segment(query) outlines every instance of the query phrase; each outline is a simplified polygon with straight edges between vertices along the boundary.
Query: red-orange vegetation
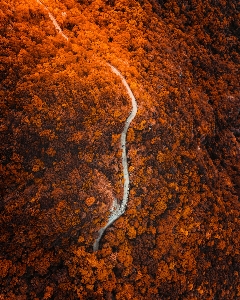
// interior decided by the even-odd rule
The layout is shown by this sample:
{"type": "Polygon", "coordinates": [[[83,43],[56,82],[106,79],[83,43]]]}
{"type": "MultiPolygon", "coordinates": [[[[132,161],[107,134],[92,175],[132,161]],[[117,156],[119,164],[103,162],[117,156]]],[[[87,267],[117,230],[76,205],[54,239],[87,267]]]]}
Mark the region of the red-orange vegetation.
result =
{"type": "Polygon", "coordinates": [[[239,185],[239,58],[239,20],[236,1],[177,1],[135,0],[43,1],[69,38],[68,42],[57,32],[45,8],[36,1],[1,1],[0,9],[0,92],[1,178],[1,224],[0,283],[2,287],[0,298],[7,299],[225,299],[230,300],[239,298],[239,185]],[[129,129],[127,136],[127,149],[130,178],[130,190],[127,211],[106,232],[101,241],[99,251],[93,254],[92,247],[98,231],[106,222],[113,199],[121,200],[123,192],[123,180],[120,143],[121,132],[131,109],[130,101],[120,79],[105,65],[109,62],[119,69],[128,82],[138,102],[138,112],[129,129]]]}

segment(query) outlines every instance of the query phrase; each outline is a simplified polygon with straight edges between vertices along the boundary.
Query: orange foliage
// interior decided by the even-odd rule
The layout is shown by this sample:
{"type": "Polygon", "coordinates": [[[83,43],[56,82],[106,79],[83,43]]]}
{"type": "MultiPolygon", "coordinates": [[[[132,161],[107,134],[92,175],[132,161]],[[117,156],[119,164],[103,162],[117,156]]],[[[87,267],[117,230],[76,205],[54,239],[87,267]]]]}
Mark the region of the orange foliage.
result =
{"type": "Polygon", "coordinates": [[[43,1],[69,39],[68,43],[57,33],[46,9],[36,1],[1,1],[0,19],[1,61],[0,75],[1,117],[0,121],[1,151],[1,227],[0,281],[2,288],[0,298],[7,299],[137,299],[235,299],[239,296],[237,263],[239,252],[239,129],[238,34],[239,20],[236,1],[177,1],[133,0],[43,1]],[[126,91],[114,74],[105,65],[107,61],[118,67],[128,82],[138,102],[138,112],[127,134],[127,152],[131,186],[127,211],[106,232],[101,241],[100,250],[92,254],[92,245],[98,230],[107,219],[109,209],[115,196],[121,201],[123,188],[120,141],[120,136],[131,106],[126,91]]]}

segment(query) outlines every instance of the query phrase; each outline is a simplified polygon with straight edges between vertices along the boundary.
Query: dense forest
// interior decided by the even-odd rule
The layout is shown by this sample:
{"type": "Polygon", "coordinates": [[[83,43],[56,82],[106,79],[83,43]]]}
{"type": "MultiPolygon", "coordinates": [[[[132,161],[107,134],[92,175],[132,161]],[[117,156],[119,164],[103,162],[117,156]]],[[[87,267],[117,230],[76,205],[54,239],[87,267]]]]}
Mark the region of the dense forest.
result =
{"type": "Polygon", "coordinates": [[[240,221],[239,217],[240,175],[240,105],[239,66],[240,6],[237,0],[54,0],[0,0],[0,169],[1,173],[0,190],[0,299],[7,300],[43,299],[156,300],[231,300],[240,299],[240,221]],[[108,63],[116,67],[126,79],[137,101],[138,111],[127,132],[127,152],[130,181],[129,197],[126,212],[107,229],[100,242],[99,251],[92,250],[100,228],[105,226],[114,197],[121,200],[123,193],[123,169],[121,158],[120,137],[126,120],[131,110],[131,101],[121,81],[108,67],[108,63]],[[62,32],[56,29],[50,15],[54,17],[62,32]]]}

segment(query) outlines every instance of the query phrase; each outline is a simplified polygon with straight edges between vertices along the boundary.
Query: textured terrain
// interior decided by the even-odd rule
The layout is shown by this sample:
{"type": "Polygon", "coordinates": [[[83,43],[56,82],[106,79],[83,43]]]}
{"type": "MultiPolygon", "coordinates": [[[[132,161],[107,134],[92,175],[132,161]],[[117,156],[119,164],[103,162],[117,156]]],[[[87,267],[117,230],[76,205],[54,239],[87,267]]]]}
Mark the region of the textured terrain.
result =
{"type": "Polygon", "coordinates": [[[84,0],[43,1],[56,20],[68,41],[57,31],[46,9],[38,1],[0,1],[0,151],[1,155],[0,248],[0,299],[14,300],[27,299],[96,299],[173,300],[182,299],[231,300],[240,299],[240,240],[239,236],[240,152],[239,25],[240,15],[238,1],[210,0],[203,1],[109,0],[84,0]],[[130,178],[129,202],[126,211],[104,234],[98,251],[93,252],[93,244],[100,228],[106,224],[113,199],[122,199],[123,189],[122,155],[120,141],[125,122],[131,109],[131,102],[119,78],[105,64],[113,64],[125,77],[138,103],[138,111],[128,130],[126,143],[130,178]]]}

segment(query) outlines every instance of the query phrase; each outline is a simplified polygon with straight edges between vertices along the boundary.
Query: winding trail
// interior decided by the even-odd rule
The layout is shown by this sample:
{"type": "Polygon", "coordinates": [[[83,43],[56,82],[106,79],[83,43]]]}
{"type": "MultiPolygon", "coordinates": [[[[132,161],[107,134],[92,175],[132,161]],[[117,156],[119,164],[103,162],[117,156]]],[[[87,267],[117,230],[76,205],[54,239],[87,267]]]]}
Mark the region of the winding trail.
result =
{"type": "Polygon", "coordinates": [[[93,247],[93,251],[97,251],[99,248],[99,243],[106,229],[122,215],[123,215],[126,209],[128,201],[129,189],[129,182],[130,184],[129,176],[127,160],[126,147],[126,138],[127,132],[131,122],[135,118],[137,111],[137,102],[126,80],[122,75],[115,67],[108,63],[106,64],[111,68],[112,72],[121,78],[122,82],[125,87],[130,98],[132,102],[132,110],[125,123],[123,131],[121,135],[122,160],[123,169],[124,185],[123,198],[121,203],[117,203],[119,202],[115,198],[111,208],[111,213],[108,220],[107,224],[99,230],[98,237],[95,241],[93,247]]]}
{"type": "MultiPolygon", "coordinates": [[[[131,122],[135,117],[137,113],[137,102],[126,80],[120,72],[113,66],[109,63],[105,64],[110,67],[112,72],[118,76],[121,80],[131,100],[132,104],[132,110],[129,115],[125,123],[121,136],[122,161],[123,169],[124,187],[122,203],[118,203],[117,199],[114,199],[112,206],[110,210],[111,213],[109,217],[106,225],[99,230],[98,236],[93,245],[93,251],[97,251],[99,248],[99,243],[106,229],[117,220],[120,216],[124,214],[127,206],[129,193],[129,184],[130,184],[128,168],[127,159],[126,144],[126,140],[127,132],[131,122]]],[[[40,4],[41,4],[48,13],[49,17],[53,23],[56,29],[61,35],[64,39],[68,41],[68,37],[65,35],[54,17],[50,12],[43,2],[39,0],[35,0],[40,4]]]]}
{"type": "Polygon", "coordinates": [[[56,29],[61,35],[62,37],[68,41],[69,38],[64,34],[61,28],[57,22],[55,18],[51,13],[44,3],[42,1],[38,0],[36,0],[39,4],[43,6],[44,8],[48,13],[49,17],[53,23],[53,24],[56,29]]]}

